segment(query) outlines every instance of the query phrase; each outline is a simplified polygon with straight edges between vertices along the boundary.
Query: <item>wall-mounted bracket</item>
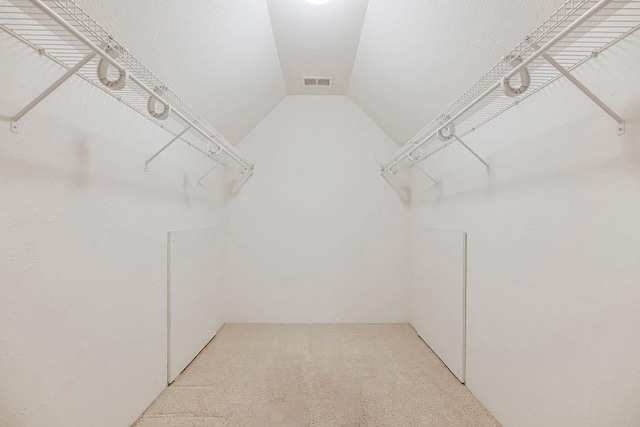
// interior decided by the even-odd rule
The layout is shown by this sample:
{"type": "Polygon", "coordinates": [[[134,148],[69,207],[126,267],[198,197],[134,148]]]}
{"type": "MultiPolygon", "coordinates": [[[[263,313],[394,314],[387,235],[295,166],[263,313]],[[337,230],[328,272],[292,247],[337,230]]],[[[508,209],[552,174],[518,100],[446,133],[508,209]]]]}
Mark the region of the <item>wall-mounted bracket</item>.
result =
{"type": "MultiPolygon", "coordinates": [[[[11,118],[10,129],[12,133],[18,133],[18,121],[54,91],[73,75],[76,73],[96,56],[96,52],[91,52],[74,66],[70,68],[57,80],[11,118]]],[[[102,47],[104,47],[103,43],[102,47]]]]}
{"type": "MultiPolygon", "coordinates": [[[[219,160],[216,160],[217,163],[211,168],[202,176],[197,180],[197,185],[200,185],[202,180],[205,178],[219,166],[223,163],[222,162],[226,160],[229,156],[225,156],[225,157],[219,160]]],[[[251,167],[253,170],[253,165],[251,167]]]]}
{"type": "Polygon", "coordinates": [[[185,133],[191,129],[191,126],[187,126],[159,150],[155,153],[148,159],[145,162],[144,166],[144,170],[147,171],[149,163],[152,161],[165,150],[176,141],[182,137],[185,133]]]}
{"type": "Polygon", "coordinates": [[[247,176],[238,183],[233,186],[233,191],[237,192],[238,191],[243,187],[254,174],[254,166],[253,163],[250,167],[242,171],[241,174],[245,174],[247,176]]]}
{"type": "MultiPolygon", "coordinates": [[[[545,52],[544,51],[541,55],[546,61],[564,76],[611,117],[618,123],[617,128],[617,135],[624,135],[626,128],[624,119],[616,113],[606,104],[576,78],[565,68],[555,60],[552,56],[545,52]]],[[[531,43],[532,47],[537,50],[540,47],[535,43],[531,43]]]]}
{"type": "Polygon", "coordinates": [[[489,163],[482,158],[463,141],[456,135],[454,135],[454,138],[465,148],[475,157],[482,163],[485,165],[488,175],[491,172],[489,163]]]}
{"type": "Polygon", "coordinates": [[[434,183],[437,188],[439,185],[437,180],[436,180],[420,166],[417,162],[413,161],[412,160],[412,165],[409,167],[415,167],[430,180],[434,183]]]}

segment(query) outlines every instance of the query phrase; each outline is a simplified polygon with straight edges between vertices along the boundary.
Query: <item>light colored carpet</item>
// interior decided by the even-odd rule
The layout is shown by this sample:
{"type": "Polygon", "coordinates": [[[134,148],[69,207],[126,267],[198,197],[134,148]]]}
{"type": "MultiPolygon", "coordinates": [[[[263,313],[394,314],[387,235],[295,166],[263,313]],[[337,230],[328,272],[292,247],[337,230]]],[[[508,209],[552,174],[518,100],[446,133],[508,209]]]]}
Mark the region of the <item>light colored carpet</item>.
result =
{"type": "Polygon", "coordinates": [[[179,427],[218,426],[494,426],[499,424],[467,389],[452,374],[422,341],[410,325],[359,325],[355,324],[313,325],[227,324],[172,385],[163,392],[134,425],[138,427],[173,426],[179,427]]]}

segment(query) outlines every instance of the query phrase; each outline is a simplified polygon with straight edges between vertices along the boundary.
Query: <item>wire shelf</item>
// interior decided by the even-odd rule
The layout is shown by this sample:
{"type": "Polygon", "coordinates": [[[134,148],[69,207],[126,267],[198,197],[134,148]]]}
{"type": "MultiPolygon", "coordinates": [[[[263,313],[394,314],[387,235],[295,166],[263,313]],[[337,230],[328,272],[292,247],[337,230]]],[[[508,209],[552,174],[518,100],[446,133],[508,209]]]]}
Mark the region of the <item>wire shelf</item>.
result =
{"type": "Polygon", "coordinates": [[[446,142],[426,155],[410,158],[410,153],[417,153],[417,148],[429,145],[438,140],[437,133],[449,117],[454,119],[456,137],[462,138],[560,78],[564,75],[542,56],[538,56],[527,65],[530,76],[530,84],[528,90],[516,97],[506,97],[498,83],[512,70],[511,58],[518,57],[525,61],[537,52],[538,48],[549,42],[553,43],[546,51],[556,62],[570,72],[640,28],[640,0],[613,0],[607,1],[585,0],[570,0],[565,3],[486,73],[469,89],[422,129],[386,162],[381,167],[383,174],[393,170],[399,163],[405,161],[413,163],[423,160],[455,141],[455,139],[446,142]],[[572,31],[562,37],[554,44],[552,40],[588,14],[589,17],[572,31]],[[603,4],[594,14],[589,14],[590,9],[603,4]]]}
{"type": "MultiPolygon", "coordinates": [[[[104,48],[108,47],[118,52],[117,62],[126,69],[130,76],[134,76],[151,89],[160,88],[162,92],[162,98],[171,106],[172,112],[168,118],[163,120],[152,117],[148,111],[149,94],[138,85],[130,81],[122,90],[111,90],[101,83],[96,72],[101,56],[97,55],[79,69],[76,74],[88,82],[107,93],[164,129],[171,134],[207,156],[217,161],[222,157],[233,160],[245,171],[252,169],[253,165],[240,154],[231,143],[138,60],[125,46],[113,39],[111,35],[72,0],[42,0],[48,7],[76,30],[96,45],[104,48]],[[197,126],[206,136],[192,130],[182,133],[188,125],[173,112],[178,113],[197,126]],[[212,152],[207,145],[212,142],[222,149],[212,152]]],[[[95,51],[58,23],[48,14],[30,0],[0,0],[0,28],[49,58],[68,70],[95,51]]]]}

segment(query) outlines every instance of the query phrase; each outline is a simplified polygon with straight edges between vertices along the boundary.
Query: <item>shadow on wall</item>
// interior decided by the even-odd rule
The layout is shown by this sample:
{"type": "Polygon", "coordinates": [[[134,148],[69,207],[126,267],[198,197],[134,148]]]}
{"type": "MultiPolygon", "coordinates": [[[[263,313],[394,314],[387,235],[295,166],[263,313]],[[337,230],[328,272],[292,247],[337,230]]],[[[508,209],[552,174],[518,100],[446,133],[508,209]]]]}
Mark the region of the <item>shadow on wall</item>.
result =
{"type": "Polygon", "coordinates": [[[182,186],[185,206],[190,206],[190,201],[189,194],[188,189],[189,191],[189,180],[188,176],[184,171],[183,173],[183,181],[182,186]]]}
{"type": "MultiPolygon", "coordinates": [[[[143,183],[137,180],[123,179],[122,175],[111,174],[107,175],[97,173],[90,168],[91,158],[91,138],[84,136],[79,136],[75,144],[75,160],[73,169],[69,167],[36,161],[35,159],[27,159],[19,153],[3,150],[3,144],[17,144],[17,142],[9,141],[0,141],[0,176],[5,183],[11,180],[21,179],[26,176],[43,179],[48,182],[59,181],[71,183],[76,189],[85,190],[90,186],[100,186],[106,189],[117,187],[135,194],[142,194],[163,199],[169,198],[178,201],[182,201],[187,205],[193,201],[209,202],[204,192],[194,199],[192,192],[196,185],[191,183],[187,174],[185,172],[181,191],[172,190],[165,185],[151,185],[156,180],[149,180],[150,184],[143,183]]],[[[9,129],[10,117],[0,115],[0,126],[9,129]]],[[[135,176],[140,176],[144,173],[140,167],[140,175],[134,175],[137,171],[127,171],[126,173],[135,176]]]]}
{"type": "Polygon", "coordinates": [[[244,185],[253,177],[254,173],[253,171],[243,173],[237,173],[228,183],[225,193],[225,202],[231,200],[237,196],[244,185]]]}
{"type": "Polygon", "coordinates": [[[397,173],[389,173],[381,175],[381,179],[385,180],[390,187],[396,192],[401,202],[407,206],[410,206],[412,202],[412,190],[410,173],[408,168],[402,168],[397,170],[397,173]]]}
{"type": "MultiPolygon", "coordinates": [[[[521,192],[528,189],[534,189],[546,183],[558,183],[562,181],[588,180],[593,179],[597,175],[604,175],[618,171],[621,167],[633,165],[630,169],[640,177],[640,145],[635,141],[640,141],[640,117],[626,121],[627,128],[624,136],[619,138],[620,152],[617,157],[595,162],[586,163],[579,166],[564,168],[553,171],[541,171],[506,179],[500,176],[500,164],[494,161],[497,153],[488,158],[492,168],[491,175],[473,182],[474,187],[454,192],[445,192],[446,180],[439,179],[440,189],[430,187],[418,192],[414,192],[418,197],[414,197],[414,203],[419,204],[432,200],[431,191],[438,191],[437,202],[460,200],[479,195],[490,196],[497,192],[521,192]]],[[[575,128],[567,129],[567,135],[573,135],[574,141],[587,136],[583,135],[575,136],[575,128]]],[[[558,138],[552,131],[549,135],[539,137],[540,140],[558,138]]],[[[460,173],[460,170],[451,170],[446,173],[460,173]]],[[[535,141],[527,141],[529,145],[535,141]]],[[[513,149],[521,150],[519,146],[513,149]]]]}
{"type": "Polygon", "coordinates": [[[81,189],[85,189],[87,186],[89,178],[89,166],[88,164],[90,160],[90,147],[88,142],[89,138],[82,134],[77,141],[76,145],[77,163],[77,168],[74,175],[73,182],[76,188],[81,189]]]}

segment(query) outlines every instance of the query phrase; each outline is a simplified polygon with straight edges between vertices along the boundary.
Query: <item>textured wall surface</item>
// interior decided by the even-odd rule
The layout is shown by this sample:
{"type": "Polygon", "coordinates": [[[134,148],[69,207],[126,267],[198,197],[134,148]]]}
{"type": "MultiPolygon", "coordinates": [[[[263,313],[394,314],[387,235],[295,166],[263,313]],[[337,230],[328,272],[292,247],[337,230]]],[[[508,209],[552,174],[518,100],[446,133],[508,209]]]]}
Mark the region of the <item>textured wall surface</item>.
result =
{"type": "Polygon", "coordinates": [[[289,96],[248,135],[238,148],[257,162],[256,174],[237,197],[230,201],[228,207],[229,242],[227,246],[227,270],[234,273],[226,279],[228,322],[399,322],[408,320],[406,294],[408,250],[408,210],[379,175],[379,161],[392,153],[396,145],[349,99],[342,96],[289,96]]]}
{"type": "MultiPolygon", "coordinates": [[[[0,51],[12,59],[0,68],[0,298],[0,426],[129,426],[166,385],[166,260],[167,230],[212,226],[221,220],[221,190],[194,186],[198,176],[212,164],[187,145],[176,143],[162,154],[143,172],[144,160],[171,138],[168,133],[80,78],[73,78],[21,120],[19,135],[10,134],[8,118],[63,73],[60,67],[0,32],[0,51]]],[[[213,175],[207,183],[217,182],[213,175]]]]}
{"type": "Polygon", "coordinates": [[[423,166],[441,181],[439,192],[420,175],[414,176],[413,219],[415,229],[422,227],[465,230],[468,234],[467,323],[467,385],[504,426],[636,426],[640,421],[640,336],[636,327],[640,324],[640,234],[638,226],[640,206],[640,34],[635,34],[581,67],[575,75],[627,119],[627,136],[616,137],[616,123],[567,81],[560,80],[467,137],[467,143],[491,162],[492,174],[487,175],[482,164],[456,144],[428,159],[423,166]]]}

